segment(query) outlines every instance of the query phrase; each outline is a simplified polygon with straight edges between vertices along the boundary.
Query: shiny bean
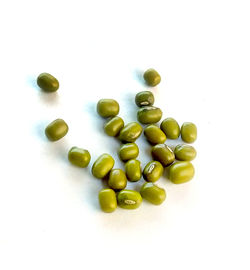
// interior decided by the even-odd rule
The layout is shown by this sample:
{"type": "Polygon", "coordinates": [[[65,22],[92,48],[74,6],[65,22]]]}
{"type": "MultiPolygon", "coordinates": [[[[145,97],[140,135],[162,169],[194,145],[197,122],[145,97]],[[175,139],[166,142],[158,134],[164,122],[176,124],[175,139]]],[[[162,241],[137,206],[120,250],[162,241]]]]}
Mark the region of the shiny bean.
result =
{"type": "Polygon", "coordinates": [[[120,131],[124,126],[124,122],[123,119],[117,116],[111,119],[105,124],[104,129],[107,135],[112,136],[114,137],[119,135],[120,131]]]}
{"type": "Polygon", "coordinates": [[[99,193],[99,203],[101,208],[104,212],[109,213],[114,212],[117,207],[117,202],[116,195],[114,191],[115,190],[109,189],[102,189],[99,193]]]}
{"type": "Polygon", "coordinates": [[[149,125],[144,129],[144,134],[148,141],[152,144],[157,144],[164,143],[166,140],[167,139],[165,134],[164,133],[160,128],[155,125],[151,125],[153,124],[149,125]]]}
{"type": "Polygon", "coordinates": [[[190,145],[182,144],[180,144],[175,147],[174,153],[177,160],[185,161],[189,161],[193,160],[196,156],[196,151],[194,147],[190,145]]]}
{"type": "Polygon", "coordinates": [[[137,138],[141,135],[143,129],[142,129],[141,125],[136,122],[132,122],[124,126],[120,132],[119,137],[121,141],[125,143],[128,142],[135,142],[137,138]]]}
{"type": "Polygon", "coordinates": [[[125,170],[127,178],[129,181],[134,182],[139,181],[142,175],[141,170],[141,165],[140,161],[135,159],[132,159],[127,162],[126,162],[125,166],[125,170]]]}
{"type": "Polygon", "coordinates": [[[46,92],[53,92],[57,91],[59,87],[59,83],[57,79],[55,77],[48,73],[42,73],[38,76],[37,81],[37,83],[40,88],[46,92]]]}
{"type": "Polygon", "coordinates": [[[62,138],[67,134],[68,130],[68,126],[66,122],[62,119],[56,119],[47,126],[45,130],[45,133],[47,137],[50,141],[56,141],[62,138]]]}
{"type": "Polygon", "coordinates": [[[152,149],[152,154],[153,158],[161,163],[164,167],[168,166],[174,162],[175,158],[175,156],[172,150],[165,144],[156,144],[152,149]]]}
{"type": "Polygon", "coordinates": [[[137,118],[140,123],[145,124],[151,124],[156,123],[160,120],[162,116],[162,112],[160,108],[155,107],[151,106],[145,106],[141,108],[140,108],[137,113],[137,118]]]}
{"type": "Polygon", "coordinates": [[[159,205],[163,203],[165,201],[166,197],[166,193],[164,189],[152,183],[145,183],[141,188],[140,193],[143,199],[145,199],[151,203],[155,205],[159,205]]]}
{"type": "Polygon", "coordinates": [[[189,181],[193,178],[195,171],[194,167],[191,162],[185,161],[180,161],[173,164],[169,167],[168,178],[175,184],[179,184],[184,183],[189,181]]]}
{"type": "Polygon", "coordinates": [[[150,91],[144,91],[137,93],[137,94],[135,98],[135,102],[138,107],[148,106],[152,106],[154,103],[154,96],[152,92],[150,91]]]}
{"type": "Polygon", "coordinates": [[[69,152],[68,155],[68,159],[71,163],[72,164],[79,167],[83,168],[87,167],[90,161],[91,157],[89,151],[78,147],[72,147],[69,152]]]}
{"type": "Polygon", "coordinates": [[[145,167],[143,171],[143,176],[146,181],[150,182],[154,182],[156,181],[162,176],[164,169],[161,163],[157,161],[150,161],[145,167]]]}
{"type": "Polygon", "coordinates": [[[172,139],[177,139],[179,137],[180,133],[180,129],[179,125],[175,119],[171,118],[167,118],[163,120],[160,127],[161,129],[165,134],[167,138],[172,139]]]}
{"type": "Polygon", "coordinates": [[[123,161],[125,161],[136,158],[137,157],[139,153],[139,149],[137,145],[134,143],[126,143],[128,144],[123,144],[120,148],[119,153],[120,159],[123,161]]]}
{"type": "Polygon", "coordinates": [[[97,178],[103,179],[101,178],[103,178],[110,172],[114,165],[114,159],[110,155],[105,153],[98,157],[98,158],[95,162],[92,167],[92,174],[97,178]]]}
{"type": "Polygon", "coordinates": [[[101,99],[97,104],[97,111],[99,115],[105,118],[116,116],[119,112],[119,105],[117,101],[113,99],[101,99]]]}
{"type": "Polygon", "coordinates": [[[119,169],[112,169],[109,174],[108,185],[111,188],[115,190],[121,190],[125,188],[127,184],[127,179],[125,174],[123,170],[119,169]]]}
{"type": "Polygon", "coordinates": [[[151,86],[155,86],[159,84],[161,80],[161,78],[158,72],[154,69],[151,68],[145,71],[143,76],[145,81],[147,85],[151,86]]]}
{"type": "Polygon", "coordinates": [[[120,191],[117,196],[117,200],[118,204],[121,208],[128,209],[135,209],[139,207],[140,206],[142,202],[142,198],[139,192],[132,190],[127,190],[123,189],[125,190],[120,191]]]}
{"type": "Polygon", "coordinates": [[[181,128],[181,136],[183,141],[187,143],[193,143],[197,138],[197,129],[196,125],[190,122],[187,122],[183,123],[183,124],[181,128]]]}

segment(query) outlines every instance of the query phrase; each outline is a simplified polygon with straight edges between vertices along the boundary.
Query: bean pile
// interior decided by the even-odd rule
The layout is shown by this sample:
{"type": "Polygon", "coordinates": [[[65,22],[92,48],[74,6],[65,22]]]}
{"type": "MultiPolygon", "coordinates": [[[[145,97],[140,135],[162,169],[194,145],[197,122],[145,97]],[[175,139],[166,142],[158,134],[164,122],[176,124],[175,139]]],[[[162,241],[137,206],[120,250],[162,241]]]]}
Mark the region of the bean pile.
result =
{"type": "MultiPolygon", "coordinates": [[[[180,144],[175,147],[174,151],[164,142],[168,139],[178,139],[180,135],[182,140],[187,143],[193,143],[197,137],[197,129],[194,123],[188,122],[183,123],[181,128],[176,120],[172,118],[167,118],[162,121],[159,128],[156,124],[162,119],[162,113],[161,109],[153,106],[155,99],[152,91],[143,91],[136,94],[135,99],[135,103],[139,108],[137,114],[137,122],[132,122],[125,125],[123,119],[118,116],[120,109],[119,103],[113,99],[102,99],[97,102],[97,113],[102,117],[108,119],[104,126],[104,130],[107,135],[113,137],[117,137],[122,143],[118,152],[120,158],[125,164],[125,171],[114,167],[115,162],[112,156],[106,153],[99,156],[93,165],[91,171],[94,177],[101,179],[107,179],[107,184],[109,188],[102,189],[99,193],[99,199],[100,207],[104,212],[109,213],[114,211],[118,204],[121,208],[128,209],[135,209],[139,207],[144,199],[155,205],[163,203],[166,198],[166,191],[162,188],[154,184],[163,174],[164,168],[168,167],[168,178],[175,184],[180,184],[190,181],[193,177],[195,172],[194,167],[191,162],[196,156],[196,151],[193,146],[186,144],[180,144]],[[135,142],[142,134],[143,128],[138,122],[147,126],[144,129],[144,135],[147,140],[152,146],[151,152],[152,156],[152,161],[148,162],[142,171],[141,167],[141,163],[137,158],[139,154],[139,148],[135,142]],[[140,192],[126,189],[127,181],[136,182],[140,180],[143,175],[145,182],[141,187],[140,192]]],[[[45,128],[45,134],[50,141],[57,141],[64,137],[68,131],[68,125],[63,119],[56,119],[45,128]]],[[[91,159],[91,156],[88,150],[77,147],[72,147],[68,153],[68,158],[69,162],[76,166],[83,168],[87,167],[91,159]]],[[[46,73],[41,73],[37,79],[37,83],[40,88],[47,92],[54,92],[58,90],[59,86],[58,80],[50,74],[46,73]]],[[[148,69],[143,76],[147,85],[153,87],[160,83],[161,78],[158,72],[153,69],[148,69]]]]}

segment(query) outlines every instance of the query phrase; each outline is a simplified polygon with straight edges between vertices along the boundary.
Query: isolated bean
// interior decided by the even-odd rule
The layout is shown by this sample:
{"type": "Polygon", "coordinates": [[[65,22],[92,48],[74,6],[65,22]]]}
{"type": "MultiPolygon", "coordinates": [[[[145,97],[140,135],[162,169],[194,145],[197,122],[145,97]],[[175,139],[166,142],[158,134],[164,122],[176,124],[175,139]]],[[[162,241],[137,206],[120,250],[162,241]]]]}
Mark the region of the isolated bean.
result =
{"type": "Polygon", "coordinates": [[[113,99],[102,99],[98,101],[97,106],[97,111],[99,115],[105,118],[110,117],[116,116],[119,112],[119,105],[117,101],[113,99]]]}
{"type": "Polygon", "coordinates": [[[120,130],[124,127],[124,123],[123,119],[117,116],[111,119],[105,124],[104,129],[107,135],[112,136],[114,137],[119,135],[120,130]]]}
{"type": "Polygon", "coordinates": [[[109,213],[114,212],[117,207],[117,202],[116,195],[114,191],[115,190],[109,189],[102,189],[99,193],[99,203],[101,208],[104,212],[109,213]]]}
{"type": "Polygon", "coordinates": [[[85,167],[87,167],[90,161],[91,157],[89,151],[78,147],[72,147],[69,151],[68,155],[68,159],[73,165],[84,168],[85,167]]]}
{"type": "Polygon", "coordinates": [[[165,144],[158,144],[152,147],[152,154],[153,158],[161,163],[164,167],[168,166],[174,162],[175,158],[175,156],[172,150],[165,144]]]}
{"type": "Polygon", "coordinates": [[[57,91],[59,87],[59,83],[57,79],[55,77],[48,73],[42,73],[38,76],[37,81],[38,86],[46,92],[53,92],[57,91]]]}
{"type": "Polygon", "coordinates": [[[165,134],[164,133],[160,128],[155,125],[148,125],[144,130],[144,134],[148,141],[152,144],[157,144],[164,143],[166,140],[167,139],[165,134]]]}
{"type": "Polygon", "coordinates": [[[141,204],[142,200],[142,198],[139,192],[132,190],[123,190],[118,193],[117,198],[118,205],[122,208],[127,209],[134,209],[138,208],[141,204]]]}
{"type": "Polygon", "coordinates": [[[130,159],[132,160],[127,161],[125,165],[125,169],[126,175],[128,180],[132,182],[135,182],[140,180],[142,174],[141,171],[141,165],[140,161],[135,159],[130,159]]]}
{"type": "Polygon", "coordinates": [[[151,86],[155,86],[159,84],[161,80],[161,78],[158,72],[155,70],[151,68],[145,71],[143,76],[145,81],[147,84],[147,85],[151,86]]]}
{"type": "Polygon", "coordinates": [[[151,124],[156,123],[160,120],[162,116],[162,112],[160,108],[155,107],[151,106],[145,106],[140,108],[137,113],[137,118],[140,123],[145,124],[151,124]]]}
{"type": "Polygon", "coordinates": [[[166,193],[164,189],[152,183],[145,183],[141,188],[140,193],[143,199],[145,199],[151,203],[156,205],[160,205],[166,198],[166,193]]]}
{"type": "Polygon", "coordinates": [[[68,126],[64,120],[60,119],[56,119],[47,126],[45,130],[45,133],[48,139],[52,141],[56,141],[62,138],[67,134],[68,130],[68,126]]]}
{"type": "Polygon", "coordinates": [[[146,181],[150,182],[154,182],[156,181],[162,176],[164,169],[161,163],[157,161],[150,161],[145,167],[143,171],[143,176],[146,181]]]}
{"type": "Polygon", "coordinates": [[[110,155],[105,153],[98,157],[98,158],[95,162],[92,167],[92,174],[97,178],[103,179],[101,178],[103,178],[110,172],[114,165],[114,159],[110,155]]]}
{"type": "Polygon", "coordinates": [[[160,127],[161,129],[165,134],[167,138],[172,139],[177,139],[179,137],[180,133],[180,129],[179,125],[175,119],[171,118],[167,118],[163,120],[160,127]]]}

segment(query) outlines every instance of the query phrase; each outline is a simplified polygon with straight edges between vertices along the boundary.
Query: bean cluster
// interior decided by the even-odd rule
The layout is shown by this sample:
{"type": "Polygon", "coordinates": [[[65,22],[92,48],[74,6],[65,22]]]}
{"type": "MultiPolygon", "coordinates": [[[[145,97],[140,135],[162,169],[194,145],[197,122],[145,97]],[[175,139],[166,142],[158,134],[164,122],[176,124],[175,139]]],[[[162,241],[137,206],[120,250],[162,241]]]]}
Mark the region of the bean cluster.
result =
{"type": "MultiPolygon", "coordinates": [[[[108,136],[117,137],[122,143],[118,152],[120,158],[125,164],[125,171],[120,169],[114,168],[115,161],[111,155],[105,153],[98,157],[94,163],[91,170],[94,177],[107,180],[107,184],[109,188],[102,189],[99,193],[99,198],[100,208],[105,212],[109,213],[114,211],[118,204],[121,208],[128,209],[135,209],[139,207],[144,199],[153,204],[158,205],[162,203],[166,198],[166,191],[154,183],[163,175],[164,168],[168,166],[168,178],[175,184],[185,183],[189,181],[193,178],[195,170],[191,162],[196,156],[196,151],[193,146],[186,144],[178,144],[173,151],[169,146],[165,144],[166,139],[178,139],[180,135],[183,141],[187,143],[193,143],[197,137],[197,129],[194,123],[188,122],[183,123],[181,128],[175,119],[171,118],[167,118],[162,121],[159,128],[156,124],[162,119],[162,112],[160,108],[154,107],[154,94],[150,91],[141,91],[135,97],[135,102],[138,107],[137,118],[138,122],[131,122],[125,125],[123,119],[118,116],[120,108],[118,102],[113,99],[102,99],[97,102],[97,112],[102,118],[109,118],[104,126],[104,131],[108,136]],[[144,129],[144,134],[147,140],[152,146],[151,152],[153,160],[147,163],[143,170],[141,168],[141,163],[137,158],[139,154],[139,149],[135,142],[142,135],[143,127],[139,124],[144,124],[148,125],[144,129]],[[136,182],[140,180],[143,175],[145,182],[141,187],[140,192],[126,189],[127,181],[136,182]]],[[[64,137],[68,131],[68,125],[63,119],[56,119],[46,127],[45,132],[48,139],[52,141],[56,141],[64,137]]],[[[88,166],[91,158],[89,151],[75,146],[68,151],[68,160],[74,165],[83,168],[88,166]]],[[[57,79],[48,73],[41,73],[37,79],[37,83],[44,91],[49,92],[57,91],[59,87],[59,83],[57,79]]],[[[161,78],[157,71],[153,69],[148,69],[143,76],[145,81],[148,86],[155,86],[160,83],[161,78]]]]}

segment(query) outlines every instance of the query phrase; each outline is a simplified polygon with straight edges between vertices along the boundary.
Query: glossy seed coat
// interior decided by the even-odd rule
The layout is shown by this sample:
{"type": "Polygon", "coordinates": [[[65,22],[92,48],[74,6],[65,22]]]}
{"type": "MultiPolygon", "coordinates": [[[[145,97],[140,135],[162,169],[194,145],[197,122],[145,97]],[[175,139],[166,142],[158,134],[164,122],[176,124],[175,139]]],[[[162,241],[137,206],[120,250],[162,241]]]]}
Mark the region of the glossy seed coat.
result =
{"type": "Polygon", "coordinates": [[[161,109],[153,106],[145,106],[141,108],[140,108],[137,113],[137,118],[140,123],[145,124],[151,124],[156,123],[160,120],[162,116],[162,112],[161,109]]]}
{"type": "Polygon", "coordinates": [[[97,106],[97,111],[100,116],[106,118],[116,116],[119,112],[119,105],[117,101],[113,99],[102,99],[98,101],[97,106]]]}
{"type": "Polygon", "coordinates": [[[175,184],[179,184],[184,183],[189,181],[193,178],[195,171],[194,167],[191,162],[185,161],[178,161],[170,166],[169,169],[168,174],[168,178],[175,184]]]}
{"type": "Polygon", "coordinates": [[[175,119],[171,118],[167,118],[163,120],[160,126],[161,130],[165,133],[166,137],[170,139],[177,139],[179,137],[180,133],[180,127],[178,123],[175,119]]]}
{"type": "Polygon", "coordinates": [[[87,167],[90,161],[91,157],[89,151],[78,147],[72,147],[69,151],[68,155],[68,159],[71,163],[72,164],[79,167],[83,168],[87,167]]]}
{"type": "Polygon", "coordinates": [[[130,159],[132,160],[127,161],[125,165],[125,169],[126,175],[128,180],[132,182],[135,182],[140,180],[142,175],[141,169],[141,165],[140,161],[135,159],[130,159]]]}
{"type": "Polygon", "coordinates": [[[37,81],[37,83],[40,88],[46,92],[53,92],[57,91],[59,87],[59,83],[57,79],[55,77],[48,73],[42,73],[38,76],[37,81]]]}
{"type": "Polygon", "coordinates": [[[187,122],[183,123],[183,124],[181,128],[181,136],[183,141],[187,143],[193,143],[197,138],[197,128],[195,124],[190,122],[187,122]]]}
{"type": "Polygon", "coordinates": [[[152,183],[145,183],[141,188],[140,193],[143,199],[145,199],[151,203],[155,205],[159,205],[163,203],[165,201],[166,197],[166,193],[164,189],[152,183]]]}
{"type": "Polygon", "coordinates": [[[152,106],[154,103],[154,96],[152,92],[150,91],[144,91],[137,93],[137,95],[135,97],[135,102],[138,107],[148,106],[152,106]]]}
{"type": "Polygon", "coordinates": [[[98,158],[95,162],[92,167],[92,174],[97,178],[101,179],[103,178],[110,172],[114,165],[114,159],[110,155],[105,153],[98,157],[98,158]]]}
{"type": "Polygon", "coordinates": [[[155,86],[159,84],[161,80],[161,78],[158,72],[154,69],[151,68],[145,71],[143,76],[145,81],[147,85],[151,86],[155,86]]]}
{"type": "Polygon", "coordinates": [[[166,140],[167,139],[165,134],[164,133],[160,128],[155,125],[148,125],[144,130],[144,134],[148,141],[152,144],[157,144],[164,143],[166,140]]]}
{"type": "Polygon", "coordinates": [[[190,145],[182,144],[180,144],[176,146],[174,151],[175,157],[177,160],[184,161],[192,161],[196,156],[196,151],[194,147],[190,145]]]}
{"type": "Polygon", "coordinates": [[[102,210],[103,211],[107,213],[110,213],[114,211],[117,207],[117,202],[116,195],[114,191],[115,190],[109,189],[102,189],[99,193],[99,203],[102,210]]]}
{"type": "Polygon", "coordinates": [[[146,181],[151,182],[156,182],[162,176],[164,169],[161,163],[157,161],[150,161],[145,167],[143,171],[143,176],[146,181]]]}
{"type": "Polygon", "coordinates": [[[109,174],[108,185],[111,188],[115,190],[121,190],[125,188],[127,184],[127,179],[125,174],[123,170],[119,169],[112,169],[109,174]]]}
{"type": "Polygon", "coordinates": [[[45,130],[45,133],[47,137],[50,141],[56,141],[64,137],[67,133],[69,128],[68,127],[67,123],[62,119],[56,119],[47,126],[45,130]]]}
{"type": "Polygon", "coordinates": [[[134,143],[126,143],[128,144],[123,144],[120,148],[119,152],[119,156],[122,161],[126,161],[131,159],[135,159],[138,155],[139,154],[139,150],[138,146],[134,143]]]}
{"type": "Polygon", "coordinates": [[[134,209],[138,208],[141,204],[142,202],[142,198],[139,192],[132,190],[123,190],[118,193],[117,198],[118,205],[122,208],[127,209],[134,209]]]}
{"type": "Polygon", "coordinates": [[[119,137],[120,140],[125,143],[134,142],[135,142],[137,138],[141,135],[143,129],[140,124],[139,124],[136,122],[132,122],[124,126],[120,132],[119,137]]]}
{"type": "Polygon", "coordinates": [[[152,147],[152,154],[153,158],[161,163],[164,167],[168,166],[174,162],[175,158],[175,156],[172,150],[165,144],[158,144],[152,147]]]}
{"type": "Polygon", "coordinates": [[[114,137],[119,135],[120,131],[124,126],[124,122],[122,118],[117,116],[115,117],[114,117],[107,122],[104,126],[105,133],[110,136],[112,136],[114,137]]]}

